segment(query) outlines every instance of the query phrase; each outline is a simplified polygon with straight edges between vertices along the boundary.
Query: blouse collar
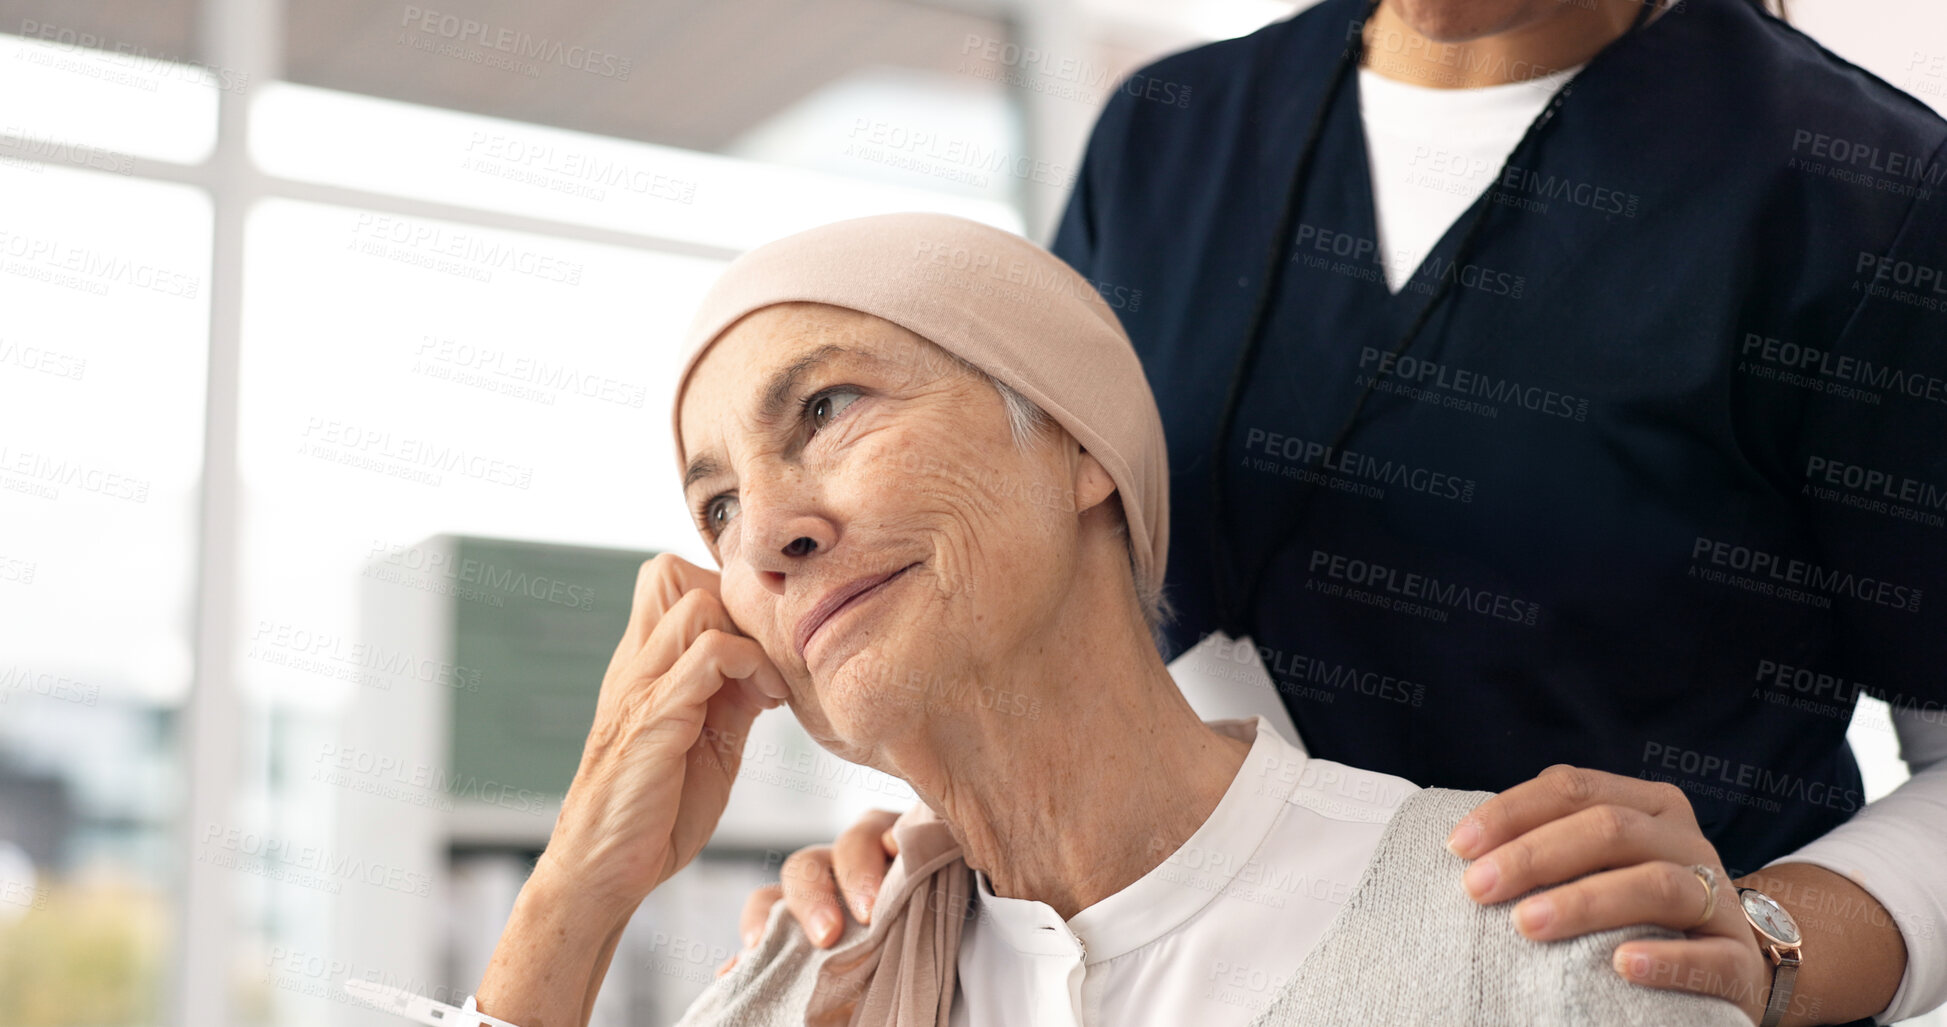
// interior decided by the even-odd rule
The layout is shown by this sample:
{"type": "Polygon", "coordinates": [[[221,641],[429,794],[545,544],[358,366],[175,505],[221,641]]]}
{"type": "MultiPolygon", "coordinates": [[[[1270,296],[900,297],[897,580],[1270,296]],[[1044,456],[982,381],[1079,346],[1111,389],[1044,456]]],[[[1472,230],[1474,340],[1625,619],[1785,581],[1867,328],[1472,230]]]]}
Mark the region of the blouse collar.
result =
{"type": "Polygon", "coordinates": [[[1056,955],[1074,951],[1070,935],[1085,947],[1085,965],[1113,959],[1147,945],[1183,925],[1241,877],[1248,879],[1263,869],[1254,858],[1272,830],[1301,775],[1307,754],[1284,740],[1263,716],[1207,722],[1217,732],[1252,743],[1247,756],[1216,808],[1192,836],[1143,877],[1081,911],[1064,923],[1054,909],[1043,902],[996,896],[985,873],[976,873],[977,909],[983,928],[992,928],[1016,950],[1029,955],[1056,955]]]}

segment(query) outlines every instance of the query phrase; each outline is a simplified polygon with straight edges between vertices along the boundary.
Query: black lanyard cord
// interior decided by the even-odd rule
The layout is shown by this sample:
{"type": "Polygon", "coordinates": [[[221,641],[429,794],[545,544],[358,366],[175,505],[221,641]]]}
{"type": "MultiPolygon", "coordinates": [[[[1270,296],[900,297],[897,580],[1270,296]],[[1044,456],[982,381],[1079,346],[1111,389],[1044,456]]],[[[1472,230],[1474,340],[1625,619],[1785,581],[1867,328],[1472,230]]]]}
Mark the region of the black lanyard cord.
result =
{"type": "MultiPolygon", "coordinates": [[[[1228,538],[1227,480],[1228,472],[1227,442],[1233,430],[1242,392],[1255,360],[1282,277],[1282,267],[1304,191],[1330,109],[1350,69],[1357,67],[1363,58],[1363,21],[1360,32],[1346,47],[1315,112],[1299,160],[1287,190],[1272,235],[1271,248],[1259,286],[1244,348],[1233,368],[1212,449],[1212,477],[1210,546],[1218,610],[1218,629],[1234,637],[1241,637],[1239,611],[1233,607],[1232,597],[1238,594],[1228,538]]],[[[1256,80],[1267,62],[1263,57],[1253,67],[1253,98],[1264,95],[1256,80]]],[[[1376,11],[1381,0],[1370,0],[1366,20],[1376,11]]]]}
{"type": "MultiPolygon", "coordinates": [[[[1255,610],[1263,576],[1262,565],[1246,569],[1248,578],[1242,589],[1236,588],[1227,501],[1229,471],[1228,448],[1242,394],[1267,330],[1290,241],[1326,120],[1342,85],[1363,61],[1364,39],[1363,22],[1359,35],[1344,51],[1314,117],[1282,206],[1242,352],[1235,363],[1212,448],[1212,473],[1210,548],[1215,579],[1219,630],[1236,639],[1252,632],[1246,618],[1255,610]],[[1245,597],[1241,605],[1232,601],[1239,594],[1245,597]]],[[[1562,86],[1528,128],[1481,199],[1453,254],[1451,274],[1443,274],[1402,336],[1389,351],[1394,360],[1408,349],[1453,287],[1494,206],[1507,166],[1535,147],[1572,91],[1574,79],[1562,86]]],[[[1341,452],[1378,381],[1371,375],[1326,450],[1327,454],[1341,452]]],[[[1296,529],[1320,485],[1308,478],[1300,482],[1297,507],[1287,529],[1296,529]]],[[[1647,23],[1659,0],[1639,0],[1641,6],[1628,32],[1633,33],[1647,23]]],[[[1366,11],[1367,22],[1377,10],[1381,0],[1372,0],[1366,11]]],[[[1254,76],[1264,67],[1261,60],[1254,70],[1254,76]]],[[[1590,64],[1611,48],[1605,47],[1590,64]]]]}

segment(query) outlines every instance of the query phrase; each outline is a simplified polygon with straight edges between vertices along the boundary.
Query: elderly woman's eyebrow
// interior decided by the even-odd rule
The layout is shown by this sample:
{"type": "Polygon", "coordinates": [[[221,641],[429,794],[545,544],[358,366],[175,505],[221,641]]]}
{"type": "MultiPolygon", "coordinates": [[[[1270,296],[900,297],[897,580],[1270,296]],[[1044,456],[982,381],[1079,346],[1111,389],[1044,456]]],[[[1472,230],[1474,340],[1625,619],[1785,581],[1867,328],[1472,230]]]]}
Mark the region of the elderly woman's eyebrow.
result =
{"type": "MultiPolygon", "coordinates": [[[[875,363],[884,363],[877,355],[835,344],[825,344],[800,357],[771,375],[763,389],[763,399],[759,406],[759,419],[765,423],[774,423],[780,418],[792,395],[805,377],[818,368],[842,358],[853,358],[875,363]]],[[[703,455],[690,462],[683,480],[683,488],[686,493],[693,484],[721,472],[721,466],[713,457],[703,455]]]]}
{"type": "Polygon", "coordinates": [[[765,388],[763,399],[759,407],[760,419],[768,423],[777,419],[804,377],[814,370],[838,357],[864,357],[869,355],[835,344],[825,344],[804,355],[772,375],[765,388]]]}
{"type": "Polygon", "coordinates": [[[708,478],[720,472],[721,468],[717,461],[713,458],[708,456],[701,456],[690,462],[683,480],[682,489],[686,492],[697,482],[708,478]]]}

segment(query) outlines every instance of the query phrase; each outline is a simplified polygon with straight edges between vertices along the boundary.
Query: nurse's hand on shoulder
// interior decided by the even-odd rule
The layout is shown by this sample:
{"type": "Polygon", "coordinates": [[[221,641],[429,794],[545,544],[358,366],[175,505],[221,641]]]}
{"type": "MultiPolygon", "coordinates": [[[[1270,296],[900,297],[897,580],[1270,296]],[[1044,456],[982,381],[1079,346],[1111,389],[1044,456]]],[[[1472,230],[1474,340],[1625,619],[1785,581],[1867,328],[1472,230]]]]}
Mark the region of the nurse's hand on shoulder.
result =
{"type": "Polygon", "coordinates": [[[606,671],[583,756],[548,845],[535,870],[568,884],[586,898],[633,905],[692,860],[713,832],[727,802],[750,725],[760,711],[778,706],[788,694],[784,680],[757,642],[740,632],[720,602],[718,574],[665,553],[644,563],[638,575],[629,622],[606,671]]]}
{"type": "MultiPolygon", "coordinates": [[[[756,888],[748,898],[739,922],[740,937],[746,951],[755,944],[773,907],[780,899],[816,947],[830,947],[841,934],[846,915],[863,924],[869,923],[872,907],[897,849],[890,829],[900,814],[883,810],[870,810],[832,844],[805,847],[787,859],[781,869],[781,884],[756,888]]],[[[734,967],[740,956],[734,955],[716,970],[719,977],[734,967]]]]}
{"type": "Polygon", "coordinates": [[[1732,1001],[1757,1023],[1768,998],[1771,974],[1717,852],[1698,825],[1686,795],[1674,785],[1557,764],[1481,804],[1455,828],[1447,847],[1472,863],[1462,882],[1475,901],[1489,906],[1540,888],[1549,888],[1514,905],[1511,914],[1518,931],[1535,940],[1556,940],[1629,925],[1654,924],[1686,933],[1684,940],[1630,941],[1617,947],[1613,966],[1627,979],[1647,986],[1710,995],[1732,1001]],[[1717,902],[1709,920],[1699,921],[1707,906],[1701,878],[1691,867],[1701,864],[1716,872],[1717,902]]]}

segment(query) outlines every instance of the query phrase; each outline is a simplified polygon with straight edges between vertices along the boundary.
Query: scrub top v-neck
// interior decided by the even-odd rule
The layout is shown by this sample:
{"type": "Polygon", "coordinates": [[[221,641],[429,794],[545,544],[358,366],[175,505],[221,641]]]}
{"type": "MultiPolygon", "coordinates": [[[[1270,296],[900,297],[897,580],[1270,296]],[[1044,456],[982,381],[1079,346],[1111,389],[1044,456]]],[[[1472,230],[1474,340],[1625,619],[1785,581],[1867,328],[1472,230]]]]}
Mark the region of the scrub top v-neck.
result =
{"type": "Polygon", "coordinates": [[[1326,0],[1261,32],[1162,59],[1136,78],[1179,85],[1180,106],[1119,89],[1100,118],[1052,248],[1100,289],[1132,336],[1164,417],[1171,472],[1170,657],[1215,631],[1252,638],[1312,754],[1442,787],[1503,790],[1557,761],[1678,784],[1730,868],[1741,873],[1823,834],[1864,806],[1863,786],[1844,736],[1858,692],[1947,703],[1947,512],[1924,498],[1947,489],[1947,402],[1947,305],[1947,182],[1925,179],[1947,163],[1947,130],[1937,115],[1738,0],[1691,0],[1599,52],[1579,74],[1543,134],[1439,241],[1396,296],[1381,266],[1355,81],[1326,92],[1367,11],[1365,0],[1326,0]],[[1231,395],[1269,260],[1278,262],[1260,349],[1231,395]],[[1284,247],[1272,239],[1308,140],[1316,143],[1284,247]],[[1914,482],[1907,498],[1871,494],[1864,481],[1914,482]],[[1394,349],[1439,288],[1446,291],[1402,352],[1394,349]],[[1225,469],[1223,522],[1212,499],[1217,459],[1225,469]],[[1485,216],[1465,254],[1463,223],[1485,216]],[[1353,431],[1332,445],[1363,393],[1353,431]]]}
{"type": "Polygon", "coordinates": [[[1356,81],[1362,132],[1368,159],[1368,189],[1373,201],[1369,223],[1389,289],[1394,295],[1421,270],[1426,257],[1477,203],[1501,172],[1513,150],[1555,93],[1582,69],[1576,66],[1510,84],[1466,89],[1436,88],[1396,81],[1368,68],[1360,68],[1356,81]]]}

